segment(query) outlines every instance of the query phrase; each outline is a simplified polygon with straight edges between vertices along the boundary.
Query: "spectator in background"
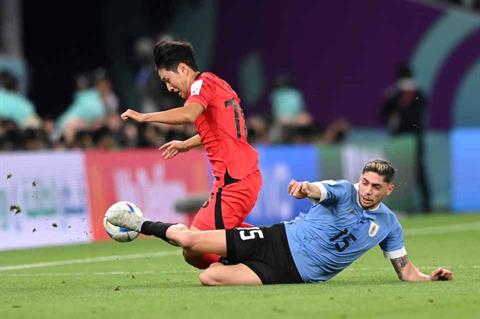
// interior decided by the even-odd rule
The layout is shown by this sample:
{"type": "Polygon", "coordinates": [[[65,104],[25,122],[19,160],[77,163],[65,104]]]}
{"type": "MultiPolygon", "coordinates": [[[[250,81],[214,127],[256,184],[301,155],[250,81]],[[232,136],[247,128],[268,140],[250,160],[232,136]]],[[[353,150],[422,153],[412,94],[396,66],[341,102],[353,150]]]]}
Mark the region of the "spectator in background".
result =
{"type": "Polygon", "coordinates": [[[64,145],[60,143],[59,142],[60,136],[59,134],[60,132],[56,130],[56,123],[54,118],[50,116],[45,116],[42,118],[42,122],[41,131],[43,132],[45,140],[45,147],[51,149],[51,148],[58,149],[63,149],[64,145]]]}
{"type": "Polygon", "coordinates": [[[293,85],[290,78],[286,75],[279,75],[275,81],[275,87],[270,96],[273,118],[272,137],[272,141],[277,142],[291,142],[299,139],[299,134],[303,138],[307,134],[312,123],[312,117],[305,109],[305,105],[302,93],[296,88],[293,85]]]}
{"type": "Polygon", "coordinates": [[[44,150],[47,146],[47,140],[45,136],[45,132],[43,130],[34,128],[28,128],[23,131],[23,147],[25,150],[32,151],[37,151],[44,150]]]}
{"type": "Polygon", "coordinates": [[[76,92],[74,96],[73,102],[63,114],[59,118],[57,122],[57,128],[63,132],[67,145],[72,142],[77,131],[89,128],[103,119],[107,112],[103,104],[100,94],[95,87],[94,76],[90,73],[83,73],[76,77],[75,82],[76,92]]]}
{"type": "Polygon", "coordinates": [[[248,129],[248,139],[249,143],[254,144],[270,144],[269,133],[269,127],[268,123],[265,118],[260,115],[250,115],[246,120],[246,125],[248,129]]]}
{"type": "Polygon", "coordinates": [[[20,87],[17,78],[11,73],[7,71],[0,71],[0,119],[11,120],[20,128],[38,128],[41,123],[34,106],[29,100],[20,93],[20,87]]]}
{"type": "Polygon", "coordinates": [[[108,115],[109,114],[116,113],[118,112],[119,100],[118,96],[114,92],[112,87],[112,83],[105,69],[101,68],[97,68],[94,73],[96,88],[100,95],[103,104],[108,115]]]}
{"type": "Polygon", "coordinates": [[[413,134],[415,138],[416,179],[421,193],[421,209],[426,212],[431,211],[430,200],[430,194],[428,182],[426,175],[424,160],[424,134],[426,101],[423,94],[414,81],[412,72],[410,68],[407,64],[400,64],[397,68],[397,81],[390,87],[389,87],[384,95],[384,101],[381,113],[382,117],[386,121],[388,130],[392,135],[397,136],[405,134],[413,134]]]}
{"type": "Polygon", "coordinates": [[[329,144],[338,144],[344,142],[351,129],[351,126],[349,122],[342,118],[338,118],[326,127],[323,137],[322,142],[329,144]]]}
{"type": "Polygon", "coordinates": [[[12,120],[4,119],[0,118],[0,150],[11,151],[19,150],[23,149],[23,136],[22,132],[18,127],[16,123],[12,120]]]}
{"type": "Polygon", "coordinates": [[[140,134],[138,127],[135,123],[128,122],[123,125],[123,126],[120,132],[120,145],[121,147],[130,148],[138,147],[139,144],[140,134]]]}

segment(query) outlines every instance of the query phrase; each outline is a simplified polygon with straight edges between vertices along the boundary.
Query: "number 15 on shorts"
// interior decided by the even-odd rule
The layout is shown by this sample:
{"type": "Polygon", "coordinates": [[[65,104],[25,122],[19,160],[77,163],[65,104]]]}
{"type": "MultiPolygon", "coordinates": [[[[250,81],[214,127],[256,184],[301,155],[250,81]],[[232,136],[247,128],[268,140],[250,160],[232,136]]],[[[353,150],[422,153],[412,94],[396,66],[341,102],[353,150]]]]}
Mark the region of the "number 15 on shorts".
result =
{"type": "Polygon", "coordinates": [[[240,238],[245,241],[245,240],[249,240],[257,238],[264,238],[264,236],[262,230],[257,227],[254,227],[250,228],[238,228],[239,232],[240,238]]]}

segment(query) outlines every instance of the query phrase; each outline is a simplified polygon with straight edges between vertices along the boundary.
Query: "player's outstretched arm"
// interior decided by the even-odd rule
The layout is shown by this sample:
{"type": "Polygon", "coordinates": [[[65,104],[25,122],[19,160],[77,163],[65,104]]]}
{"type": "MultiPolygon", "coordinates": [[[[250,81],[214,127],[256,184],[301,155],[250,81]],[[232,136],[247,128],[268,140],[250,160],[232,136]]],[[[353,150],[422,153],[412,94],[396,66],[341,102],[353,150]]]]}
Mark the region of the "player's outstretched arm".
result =
{"type": "Polygon", "coordinates": [[[186,152],[195,147],[202,145],[201,140],[198,134],[184,141],[173,140],[162,145],[159,149],[162,153],[162,156],[166,159],[170,159],[174,157],[181,152],[186,152]]]}
{"type": "Polygon", "coordinates": [[[288,193],[292,196],[299,199],[307,197],[318,201],[321,197],[321,192],[320,188],[315,185],[314,184],[307,181],[300,182],[295,180],[291,180],[288,186],[288,193]]]}
{"type": "Polygon", "coordinates": [[[123,120],[131,119],[141,123],[148,122],[155,122],[167,124],[180,124],[193,123],[204,110],[204,108],[201,104],[195,103],[189,103],[182,107],[179,107],[164,111],[160,112],[146,113],[142,113],[129,109],[121,114],[122,121],[123,120]]]}
{"type": "Polygon", "coordinates": [[[423,273],[417,268],[414,265],[409,259],[407,255],[397,258],[391,259],[391,262],[400,280],[405,281],[413,282],[424,281],[428,281],[453,280],[453,273],[446,269],[442,268],[438,268],[429,275],[423,273]]]}

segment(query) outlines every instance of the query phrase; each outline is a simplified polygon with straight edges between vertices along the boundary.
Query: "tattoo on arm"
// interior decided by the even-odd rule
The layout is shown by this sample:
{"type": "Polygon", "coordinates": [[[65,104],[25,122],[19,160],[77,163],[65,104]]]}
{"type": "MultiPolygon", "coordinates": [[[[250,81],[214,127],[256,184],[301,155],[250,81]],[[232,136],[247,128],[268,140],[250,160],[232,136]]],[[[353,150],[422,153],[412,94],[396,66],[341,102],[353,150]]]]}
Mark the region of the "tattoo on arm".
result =
{"type": "Polygon", "coordinates": [[[409,263],[409,259],[407,255],[397,258],[393,259],[391,259],[391,262],[396,272],[399,277],[401,276],[401,273],[404,267],[409,263]]]}

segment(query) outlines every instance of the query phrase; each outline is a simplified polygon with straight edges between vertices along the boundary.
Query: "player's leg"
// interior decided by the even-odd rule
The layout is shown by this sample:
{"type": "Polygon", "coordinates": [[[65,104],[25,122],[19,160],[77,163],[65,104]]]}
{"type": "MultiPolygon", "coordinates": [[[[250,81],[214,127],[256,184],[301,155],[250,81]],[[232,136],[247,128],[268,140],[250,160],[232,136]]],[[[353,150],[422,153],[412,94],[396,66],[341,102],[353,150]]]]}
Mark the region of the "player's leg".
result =
{"type": "MultiPolygon", "coordinates": [[[[203,254],[193,250],[184,250],[183,253],[184,258],[186,262],[195,267],[201,269],[205,269],[209,267],[212,263],[215,263],[219,261],[219,256],[220,255],[211,253],[209,254],[203,254]]],[[[195,231],[202,231],[191,225],[190,230],[195,231]]]]}
{"type": "Polygon", "coordinates": [[[229,263],[224,267],[217,266],[208,269],[204,276],[202,282],[209,280],[209,284],[222,285],[251,284],[265,284],[298,283],[303,282],[291,254],[286,233],[284,224],[276,224],[269,227],[237,228],[225,231],[227,246],[227,255],[225,261],[229,263]],[[238,278],[229,278],[229,276],[238,276],[238,278]],[[239,267],[228,268],[230,265],[239,267]],[[248,268],[248,271],[243,269],[248,268]]]}
{"type": "Polygon", "coordinates": [[[166,238],[172,243],[181,247],[189,254],[194,255],[198,255],[210,253],[222,256],[226,256],[227,251],[225,230],[201,231],[188,229],[185,225],[173,225],[166,230],[166,238]]]}
{"type": "Polygon", "coordinates": [[[231,285],[261,285],[262,283],[261,279],[259,278],[257,274],[244,264],[229,265],[225,265],[218,263],[214,263],[208,268],[200,273],[199,278],[202,284],[208,286],[231,285]]]}
{"type": "MultiPolygon", "coordinates": [[[[192,230],[202,230],[202,231],[218,229],[224,229],[222,214],[222,205],[221,201],[223,188],[214,188],[211,196],[197,212],[190,228],[192,230]]],[[[184,255],[185,261],[191,265],[200,269],[206,269],[209,265],[218,261],[220,257],[214,254],[200,254],[191,250],[189,251],[184,251],[184,255]]]]}
{"type": "MultiPolygon", "coordinates": [[[[214,190],[210,198],[197,213],[192,223],[191,230],[231,229],[237,227],[251,227],[252,225],[243,222],[254,207],[262,182],[260,171],[257,171],[243,179],[223,187],[214,190]]],[[[188,263],[198,268],[203,269],[207,268],[210,264],[219,261],[219,256],[210,254],[201,256],[184,253],[185,259],[188,263]]]]}
{"type": "Polygon", "coordinates": [[[186,250],[188,254],[199,255],[207,253],[211,253],[223,256],[226,256],[226,239],[224,230],[212,231],[206,231],[190,230],[187,226],[180,224],[174,224],[150,221],[129,212],[117,210],[107,215],[107,220],[114,225],[136,231],[146,235],[152,235],[160,238],[174,245],[180,246],[186,250]]]}

